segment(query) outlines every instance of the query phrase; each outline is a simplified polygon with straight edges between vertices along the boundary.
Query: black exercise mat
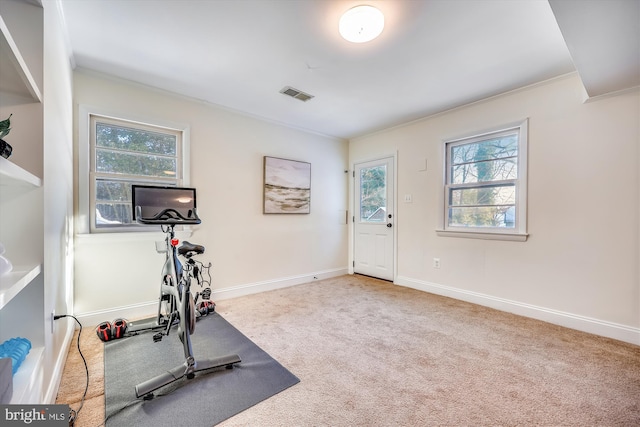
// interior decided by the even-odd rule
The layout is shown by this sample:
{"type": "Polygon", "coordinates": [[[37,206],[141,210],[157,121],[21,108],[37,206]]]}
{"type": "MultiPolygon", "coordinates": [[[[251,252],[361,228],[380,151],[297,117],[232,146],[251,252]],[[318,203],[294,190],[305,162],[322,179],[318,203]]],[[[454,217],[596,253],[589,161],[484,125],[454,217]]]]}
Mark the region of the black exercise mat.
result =
{"type": "Polygon", "coordinates": [[[183,347],[178,337],[176,327],[161,342],[153,343],[152,333],[146,333],[105,343],[104,362],[105,399],[107,427],[131,426],[140,427],[186,426],[197,427],[212,426],[298,383],[299,379],[261,349],[218,314],[214,312],[197,321],[195,331],[191,336],[193,351],[196,360],[214,358],[236,353],[242,361],[232,369],[221,368],[211,371],[197,372],[195,378],[190,380],[185,377],[154,392],[155,396],[152,400],[136,399],[135,386],[183,363],[184,359],[183,347]]]}

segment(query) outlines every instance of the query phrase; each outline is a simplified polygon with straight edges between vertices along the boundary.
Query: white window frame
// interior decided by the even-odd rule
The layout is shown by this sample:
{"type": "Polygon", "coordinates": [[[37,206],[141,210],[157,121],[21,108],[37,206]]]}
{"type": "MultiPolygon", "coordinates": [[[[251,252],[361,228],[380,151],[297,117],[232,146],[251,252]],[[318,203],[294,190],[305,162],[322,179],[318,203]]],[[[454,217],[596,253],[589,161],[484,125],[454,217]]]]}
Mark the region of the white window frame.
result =
{"type": "MultiPolygon", "coordinates": [[[[527,178],[528,126],[528,119],[518,122],[498,127],[482,132],[443,141],[443,191],[440,227],[436,231],[439,236],[448,237],[458,237],[495,240],[526,241],[528,237],[527,228],[527,178]],[[515,211],[515,228],[491,227],[471,227],[453,226],[448,224],[450,189],[457,185],[449,183],[451,174],[450,155],[450,148],[464,144],[481,142],[504,133],[514,131],[518,132],[518,148],[517,165],[518,177],[513,181],[516,190],[515,211]]],[[[480,184],[477,188],[483,188],[480,184]]],[[[492,184],[487,182],[487,186],[492,184]]]]}
{"type": "MultiPolygon", "coordinates": [[[[95,134],[92,124],[92,117],[103,118],[107,121],[114,121],[143,129],[158,128],[178,133],[179,155],[178,159],[179,163],[178,169],[181,173],[181,177],[173,181],[180,186],[189,186],[190,166],[190,127],[185,124],[139,116],[119,113],[99,108],[79,105],[78,125],[79,133],[78,138],[79,142],[78,155],[79,164],[78,169],[79,214],[76,224],[77,234],[123,233],[157,231],[152,227],[144,227],[133,224],[120,226],[99,228],[95,226],[95,196],[94,191],[96,176],[92,159],[95,154],[95,139],[91,133],[95,134]]],[[[140,181],[144,181],[152,185],[168,185],[166,180],[145,177],[140,181]]]]}

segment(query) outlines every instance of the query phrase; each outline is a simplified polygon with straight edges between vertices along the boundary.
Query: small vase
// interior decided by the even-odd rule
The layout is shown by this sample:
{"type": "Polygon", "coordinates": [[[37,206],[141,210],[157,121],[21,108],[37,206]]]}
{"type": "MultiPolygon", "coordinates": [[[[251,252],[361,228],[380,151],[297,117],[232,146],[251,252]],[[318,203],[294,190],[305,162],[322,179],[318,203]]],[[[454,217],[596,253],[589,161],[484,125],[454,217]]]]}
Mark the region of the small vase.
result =
{"type": "Polygon", "coordinates": [[[11,156],[12,152],[12,146],[4,140],[0,139],[0,156],[1,156],[7,159],[11,156]]]}

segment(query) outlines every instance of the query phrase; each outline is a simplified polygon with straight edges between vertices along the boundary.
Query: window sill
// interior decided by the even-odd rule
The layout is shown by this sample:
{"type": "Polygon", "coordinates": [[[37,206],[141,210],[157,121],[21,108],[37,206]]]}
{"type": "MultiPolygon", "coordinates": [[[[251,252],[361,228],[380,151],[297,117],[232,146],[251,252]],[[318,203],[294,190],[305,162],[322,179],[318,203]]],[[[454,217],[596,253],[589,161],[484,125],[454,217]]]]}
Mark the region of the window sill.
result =
{"type": "Polygon", "coordinates": [[[467,238],[489,240],[515,241],[522,242],[526,241],[529,235],[525,233],[497,233],[474,231],[464,231],[440,230],[436,230],[437,236],[444,237],[467,238]]]}
{"type": "MultiPolygon", "coordinates": [[[[107,232],[95,233],[78,233],[74,236],[78,239],[101,240],[106,242],[111,241],[123,242],[136,241],[162,241],[165,237],[165,233],[158,229],[159,230],[151,231],[107,232]]],[[[188,230],[176,230],[175,234],[181,241],[192,236],[194,230],[190,229],[188,230]]]]}

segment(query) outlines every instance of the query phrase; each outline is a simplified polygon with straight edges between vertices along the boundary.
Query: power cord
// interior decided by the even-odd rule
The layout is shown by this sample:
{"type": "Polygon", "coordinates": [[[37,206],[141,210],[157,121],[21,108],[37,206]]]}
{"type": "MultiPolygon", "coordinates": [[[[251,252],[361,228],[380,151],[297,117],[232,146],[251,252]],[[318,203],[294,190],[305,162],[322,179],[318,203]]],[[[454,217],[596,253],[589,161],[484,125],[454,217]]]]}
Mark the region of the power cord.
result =
{"type": "Polygon", "coordinates": [[[82,331],[82,325],[76,317],[72,315],[55,315],[53,320],[56,320],[65,317],[71,317],[76,321],[79,326],[79,331],[77,339],[77,345],[78,351],[83,361],[85,367],[86,375],[86,384],[83,396],[82,397],[78,410],[70,409],[69,420],[69,426],[73,427],[82,408],[88,391],[89,381],[89,373],[87,363],[85,358],[81,351],[80,346],[80,339],[82,331]]]}

